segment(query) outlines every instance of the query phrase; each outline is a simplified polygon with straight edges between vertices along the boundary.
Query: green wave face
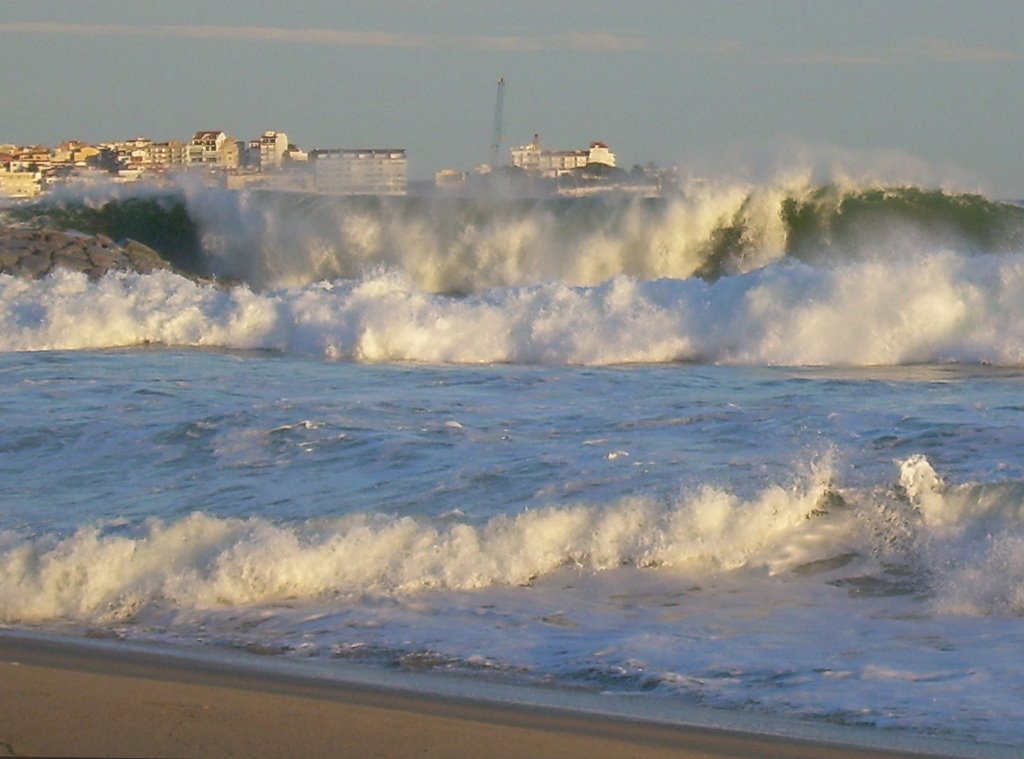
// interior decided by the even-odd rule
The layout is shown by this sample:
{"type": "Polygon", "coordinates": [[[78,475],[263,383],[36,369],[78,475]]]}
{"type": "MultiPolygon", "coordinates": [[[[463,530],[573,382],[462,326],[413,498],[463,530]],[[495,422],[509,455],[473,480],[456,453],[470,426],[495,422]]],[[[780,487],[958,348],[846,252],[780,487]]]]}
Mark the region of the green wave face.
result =
{"type": "Polygon", "coordinates": [[[937,248],[961,254],[1024,252],[1024,207],[983,197],[912,186],[846,189],[829,185],[809,188],[753,187],[654,199],[625,198],[549,199],[344,197],[272,192],[233,192],[216,189],[147,191],[97,201],[64,197],[6,210],[7,219],[20,223],[137,240],[158,251],[177,268],[194,274],[243,280],[255,287],[289,286],[327,279],[360,277],[379,269],[399,270],[424,291],[459,293],[553,281],[586,287],[622,275],[645,279],[714,279],[755,270],[790,258],[815,266],[937,248]]]}
{"type": "Polygon", "coordinates": [[[1013,204],[996,202],[975,194],[955,194],[915,187],[877,189],[842,193],[831,187],[823,187],[806,199],[788,198],[781,204],[780,212],[787,229],[787,254],[808,261],[820,260],[822,256],[845,255],[872,248],[884,235],[913,234],[930,243],[944,245],[964,253],[998,253],[1024,250],[1024,208],[1013,204]]]}
{"type": "Polygon", "coordinates": [[[6,214],[13,222],[68,231],[76,231],[91,235],[103,234],[115,240],[133,239],[157,251],[178,269],[204,276],[209,276],[201,243],[201,234],[198,223],[192,216],[185,196],[177,192],[107,200],[99,205],[78,200],[42,201],[32,205],[10,209],[6,214]]]}

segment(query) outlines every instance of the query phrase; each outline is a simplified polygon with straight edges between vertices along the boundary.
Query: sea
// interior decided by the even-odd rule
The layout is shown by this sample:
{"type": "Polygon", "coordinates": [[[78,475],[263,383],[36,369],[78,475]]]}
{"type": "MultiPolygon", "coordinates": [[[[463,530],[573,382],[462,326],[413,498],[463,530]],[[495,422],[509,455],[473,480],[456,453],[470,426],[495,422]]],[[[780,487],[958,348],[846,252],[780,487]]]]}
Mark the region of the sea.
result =
{"type": "Polygon", "coordinates": [[[4,224],[56,227],[142,240],[200,279],[175,273],[86,275],[59,271],[37,281],[0,277],[0,630],[233,655],[307,670],[422,673],[434,679],[626,699],[643,715],[690,709],[869,729],[881,735],[938,737],[1011,750],[1024,741],[1024,206],[979,195],[912,184],[770,182],[698,184],[669,198],[349,198],[208,188],[113,186],[72,189],[1,211],[4,224]]]}

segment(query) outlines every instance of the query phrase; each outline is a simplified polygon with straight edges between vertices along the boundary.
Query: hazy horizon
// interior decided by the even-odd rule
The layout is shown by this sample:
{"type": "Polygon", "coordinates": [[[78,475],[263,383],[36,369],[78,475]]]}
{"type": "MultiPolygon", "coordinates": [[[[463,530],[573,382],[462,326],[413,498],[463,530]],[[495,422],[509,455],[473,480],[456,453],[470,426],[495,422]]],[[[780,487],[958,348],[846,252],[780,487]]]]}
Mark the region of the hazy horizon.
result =
{"type": "Polygon", "coordinates": [[[883,2],[685,3],[657,0],[630,5],[572,0],[509,3],[456,0],[350,2],[338,7],[303,1],[287,5],[238,6],[102,0],[72,4],[50,0],[0,0],[0,89],[13,95],[0,122],[0,142],[57,144],[72,137],[96,142],[143,135],[155,139],[186,139],[199,129],[221,129],[243,140],[277,129],[303,148],[382,146],[407,148],[411,180],[427,178],[440,168],[470,169],[490,158],[497,80],[506,79],[502,153],[539,135],[546,146],[576,149],[599,139],[613,148],[622,167],[651,162],[703,174],[736,173],[756,177],[802,167],[975,189],[1003,197],[1024,197],[1024,154],[1019,148],[1024,109],[1018,83],[1024,80],[1024,5],[1016,2],[883,2]]]}

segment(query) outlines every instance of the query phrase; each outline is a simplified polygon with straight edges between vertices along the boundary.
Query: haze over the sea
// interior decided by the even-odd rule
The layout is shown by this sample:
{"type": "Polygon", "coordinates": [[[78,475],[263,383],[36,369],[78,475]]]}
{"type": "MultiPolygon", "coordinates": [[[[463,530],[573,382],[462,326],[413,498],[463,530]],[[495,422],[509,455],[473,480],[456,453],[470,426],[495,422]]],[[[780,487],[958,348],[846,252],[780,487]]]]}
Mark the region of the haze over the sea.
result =
{"type": "Polygon", "coordinates": [[[1024,79],[1024,5],[1013,0],[826,3],[804,0],[781,3],[684,3],[656,0],[626,6],[609,0],[547,0],[542,2],[359,0],[334,5],[302,0],[287,5],[181,2],[5,0],[0,17],[0,90],[29,94],[5,106],[0,142],[55,144],[67,139],[114,140],[142,134],[157,139],[187,139],[198,129],[222,129],[247,140],[269,129],[283,130],[303,147],[398,146],[408,149],[411,178],[428,178],[439,168],[469,169],[488,159],[494,121],[496,82],[506,78],[503,147],[528,143],[536,132],[550,148],[576,148],[601,139],[615,150],[623,167],[652,162],[709,174],[736,171],[761,179],[802,156],[826,170],[833,164],[886,168],[908,182],[953,186],[1005,198],[1023,198],[1024,154],[1019,148],[1024,106],[1018,87],[1024,79]]]}

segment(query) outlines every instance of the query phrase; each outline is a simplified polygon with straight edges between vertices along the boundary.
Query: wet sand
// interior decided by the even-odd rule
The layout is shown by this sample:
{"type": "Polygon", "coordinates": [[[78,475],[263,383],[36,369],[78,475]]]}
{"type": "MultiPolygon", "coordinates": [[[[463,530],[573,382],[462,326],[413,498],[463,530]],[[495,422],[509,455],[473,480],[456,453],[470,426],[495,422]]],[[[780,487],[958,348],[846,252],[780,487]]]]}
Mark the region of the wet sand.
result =
{"type": "Polygon", "coordinates": [[[394,688],[314,679],[141,652],[0,634],[0,756],[222,756],[275,757],[311,755],[350,757],[585,757],[589,759],[679,757],[829,757],[835,759],[918,756],[922,754],[782,738],[738,731],[662,724],[557,709],[515,705],[482,699],[432,695],[394,688]]]}

